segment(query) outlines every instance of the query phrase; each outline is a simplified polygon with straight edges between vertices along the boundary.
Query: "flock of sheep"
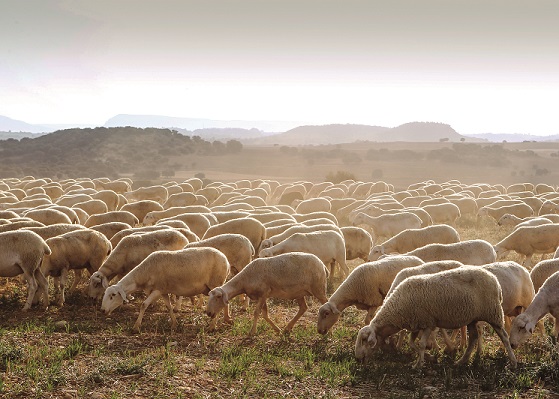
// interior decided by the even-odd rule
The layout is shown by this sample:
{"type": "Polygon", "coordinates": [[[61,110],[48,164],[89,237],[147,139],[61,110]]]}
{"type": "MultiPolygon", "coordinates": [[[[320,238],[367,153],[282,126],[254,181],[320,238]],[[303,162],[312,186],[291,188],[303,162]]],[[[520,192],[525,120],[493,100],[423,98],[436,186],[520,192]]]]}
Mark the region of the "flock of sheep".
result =
{"type": "Polygon", "coordinates": [[[426,350],[437,345],[437,335],[441,334],[448,352],[465,347],[458,364],[467,363],[475,347],[482,351],[482,322],[489,324],[501,339],[513,368],[517,363],[513,349],[529,338],[537,327],[544,334],[542,319],[548,314],[559,318],[559,250],[559,193],[549,185],[516,184],[508,187],[500,185],[422,182],[399,191],[385,182],[297,183],[282,184],[271,180],[242,180],[230,183],[206,182],[196,178],[133,190],[130,179],[111,180],[106,178],[55,181],[30,177],[0,180],[0,277],[23,276],[29,289],[23,311],[37,304],[49,307],[48,276],[53,280],[56,306],[63,306],[70,270],[75,274],[71,290],[81,282],[83,268],[89,270],[88,296],[102,300],[101,309],[108,314],[132,298],[132,294],[142,290],[146,295],[134,327],[139,330],[146,308],[161,297],[170,313],[173,328],[176,324],[175,313],[184,297],[203,307],[203,296],[209,296],[204,311],[210,318],[210,330],[216,329],[217,315],[222,312],[224,321],[230,324],[229,303],[235,296],[244,295],[243,308],[255,301],[251,334],[255,333],[260,314],[276,332],[289,332],[308,308],[306,297],[312,296],[322,304],[318,312],[317,332],[325,335],[349,306],[368,311],[355,343],[356,359],[366,362],[377,348],[389,345],[399,347],[406,338],[419,355],[415,366],[422,367],[426,350]],[[495,245],[481,239],[461,240],[455,228],[459,217],[493,218],[498,225],[515,225],[511,233],[495,245]],[[268,316],[267,298],[296,300],[300,310],[282,330],[268,316]],[[337,273],[343,281],[329,296],[326,283],[337,273]],[[512,250],[523,256],[522,264],[501,259],[512,250]],[[366,261],[351,271],[346,262],[355,259],[366,261]],[[532,268],[534,254],[542,254],[542,260],[532,268]],[[555,253],[553,259],[543,260],[544,255],[555,253]]]}

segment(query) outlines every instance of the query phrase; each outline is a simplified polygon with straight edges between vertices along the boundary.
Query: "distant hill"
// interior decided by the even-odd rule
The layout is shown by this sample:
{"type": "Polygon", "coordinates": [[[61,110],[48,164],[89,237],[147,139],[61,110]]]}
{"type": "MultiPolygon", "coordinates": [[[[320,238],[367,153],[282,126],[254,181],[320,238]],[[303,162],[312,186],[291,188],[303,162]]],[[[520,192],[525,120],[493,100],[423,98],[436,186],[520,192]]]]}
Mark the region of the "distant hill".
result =
{"type": "Polygon", "coordinates": [[[28,133],[41,133],[46,131],[44,126],[30,124],[19,120],[17,120],[0,115],[0,132],[11,133],[19,133],[23,132],[28,133]]]}
{"type": "Polygon", "coordinates": [[[234,128],[216,128],[196,129],[192,131],[184,129],[175,128],[175,130],[182,134],[192,136],[198,136],[205,140],[228,140],[233,139],[244,140],[254,138],[264,137],[273,134],[271,133],[266,133],[255,128],[250,129],[234,128]]]}
{"type": "Polygon", "coordinates": [[[486,140],[490,142],[504,142],[502,141],[511,142],[537,141],[555,141],[559,140],[559,135],[541,136],[526,134],[509,134],[487,133],[482,133],[480,134],[468,134],[464,136],[469,137],[473,137],[482,139],[486,140]]]}
{"type": "Polygon", "coordinates": [[[162,128],[177,128],[192,131],[199,129],[216,128],[224,128],[257,129],[261,131],[272,132],[283,132],[301,124],[300,122],[286,121],[255,121],[233,120],[218,120],[194,118],[173,117],[157,115],[136,115],[120,114],[109,119],[103,126],[110,127],[129,126],[141,128],[153,127],[162,128]]]}
{"type": "Polygon", "coordinates": [[[421,142],[437,142],[441,140],[454,142],[463,140],[472,141],[456,132],[450,125],[430,122],[412,122],[393,128],[366,125],[344,124],[337,124],[318,126],[301,126],[280,134],[273,135],[263,138],[246,141],[247,143],[256,144],[301,145],[313,145],[330,144],[351,143],[357,141],[368,141],[387,142],[398,141],[421,142]]]}

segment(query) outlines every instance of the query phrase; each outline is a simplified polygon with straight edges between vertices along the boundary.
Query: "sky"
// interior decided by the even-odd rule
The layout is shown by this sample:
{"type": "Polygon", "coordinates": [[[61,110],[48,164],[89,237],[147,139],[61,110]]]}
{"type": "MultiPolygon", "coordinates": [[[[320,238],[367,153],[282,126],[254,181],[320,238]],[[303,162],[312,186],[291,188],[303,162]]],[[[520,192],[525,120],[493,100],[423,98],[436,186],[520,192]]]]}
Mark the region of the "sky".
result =
{"type": "Polygon", "coordinates": [[[559,134],[556,108],[559,86],[559,0],[422,0],[199,0],[0,0],[0,115],[37,124],[102,124],[116,114],[143,114],[227,120],[269,120],[302,122],[311,124],[354,123],[392,127],[412,121],[446,122],[460,133],[502,133],[559,134]]]}

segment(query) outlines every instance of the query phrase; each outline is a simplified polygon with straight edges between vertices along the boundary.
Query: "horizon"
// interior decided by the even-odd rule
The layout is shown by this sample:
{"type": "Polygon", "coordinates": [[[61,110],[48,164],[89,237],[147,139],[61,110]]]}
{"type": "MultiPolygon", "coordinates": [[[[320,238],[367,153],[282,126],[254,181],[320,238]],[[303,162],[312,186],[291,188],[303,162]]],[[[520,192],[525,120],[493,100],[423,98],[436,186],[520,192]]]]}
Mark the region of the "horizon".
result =
{"type": "Polygon", "coordinates": [[[554,99],[559,87],[559,28],[554,20],[559,4],[550,0],[527,3],[520,1],[426,1],[396,0],[388,4],[377,1],[277,1],[233,0],[228,2],[192,0],[72,2],[52,0],[9,1],[0,17],[0,31],[6,40],[0,43],[4,60],[0,67],[0,115],[37,125],[101,125],[118,114],[150,115],[221,120],[282,121],[318,125],[338,123],[394,127],[417,120],[446,123],[463,135],[486,133],[548,135],[559,134],[554,118],[554,99]]]}

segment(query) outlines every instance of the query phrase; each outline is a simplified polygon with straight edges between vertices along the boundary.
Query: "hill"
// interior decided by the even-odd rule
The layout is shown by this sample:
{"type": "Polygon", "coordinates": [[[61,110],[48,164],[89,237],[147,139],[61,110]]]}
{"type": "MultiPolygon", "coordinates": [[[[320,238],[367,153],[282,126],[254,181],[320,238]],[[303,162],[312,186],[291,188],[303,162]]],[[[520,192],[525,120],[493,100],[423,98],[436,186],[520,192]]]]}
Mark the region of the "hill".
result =
{"type": "Polygon", "coordinates": [[[536,141],[555,141],[559,140],[559,135],[541,136],[526,134],[509,134],[487,133],[483,133],[479,134],[470,134],[464,135],[467,137],[478,138],[486,140],[492,142],[513,142],[536,141]]]}
{"type": "Polygon", "coordinates": [[[412,122],[393,128],[366,125],[344,124],[337,124],[318,126],[301,126],[280,134],[272,135],[267,137],[246,141],[246,143],[264,145],[262,144],[295,145],[318,145],[348,143],[359,141],[390,142],[402,141],[413,142],[463,141],[468,139],[459,134],[449,125],[441,123],[423,122],[412,122]]]}

